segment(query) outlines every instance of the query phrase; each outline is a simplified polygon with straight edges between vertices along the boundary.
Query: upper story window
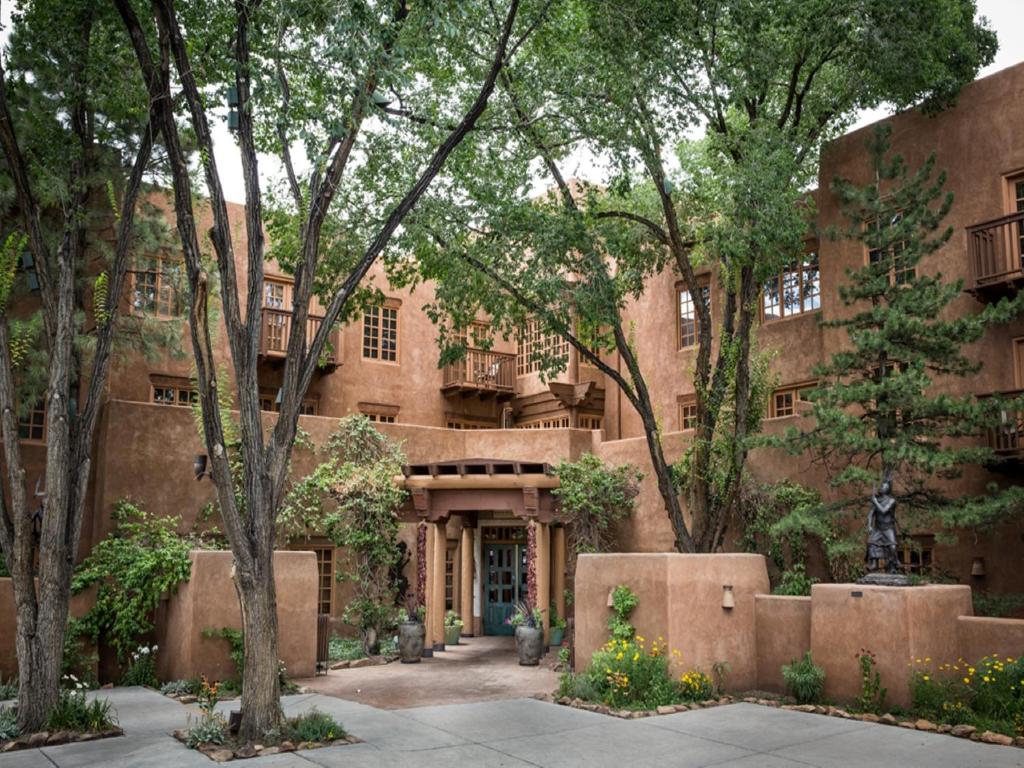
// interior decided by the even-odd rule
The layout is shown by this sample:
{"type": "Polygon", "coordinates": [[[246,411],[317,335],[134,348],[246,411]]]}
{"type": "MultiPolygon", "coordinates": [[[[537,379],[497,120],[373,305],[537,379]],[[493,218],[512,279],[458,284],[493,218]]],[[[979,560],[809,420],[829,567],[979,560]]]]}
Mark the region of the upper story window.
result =
{"type": "Polygon", "coordinates": [[[820,273],[818,255],[816,251],[812,251],[777,275],[766,281],[763,287],[763,298],[762,307],[764,322],[814,311],[820,309],[821,295],[820,273]]]}
{"type": "Polygon", "coordinates": [[[138,262],[131,276],[131,293],[132,311],[137,314],[151,315],[160,318],[172,318],[180,316],[183,310],[180,288],[184,274],[182,261],[164,256],[146,256],[138,262]]]}
{"type": "Polygon", "coordinates": [[[199,403],[198,393],[191,382],[186,379],[176,379],[168,378],[156,380],[151,383],[151,402],[155,404],[185,406],[190,406],[199,403]]]}
{"type": "Polygon", "coordinates": [[[517,429],[565,429],[570,427],[570,420],[569,416],[561,416],[550,418],[540,418],[515,424],[517,429]]]}
{"type": "MultiPolygon", "coordinates": [[[[868,248],[868,260],[871,265],[880,264],[888,267],[890,282],[896,285],[901,285],[913,279],[916,275],[915,266],[907,264],[904,255],[905,241],[898,241],[890,244],[888,248],[868,248]]],[[[902,222],[902,214],[898,212],[880,225],[879,220],[873,220],[866,223],[866,227],[869,233],[879,232],[879,227],[893,228],[902,222]]]]}
{"type": "Polygon", "coordinates": [[[685,431],[694,430],[697,425],[697,406],[695,396],[688,396],[679,398],[679,416],[680,430],[685,431]]]}
{"type": "Polygon", "coordinates": [[[370,421],[376,423],[385,423],[392,424],[396,423],[397,417],[400,407],[396,405],[366,402],[360,402],[358,406],[360,413],[370,421]]]}
{"type": "Polygon", "coordinates": [[[594,414],[579,414],[577,420],[577,428],[587,430],[599,430],[603,428],[603,416],[594,414]]]}
{"type": "MultiPolygon", "coordinates": [[[[697,345],[699,330],[698,314],[693,295],[685,285],[677,285],[677,309],[678,313],[677,334],[677,342],[679,350],[697,345]]],[[[710,311],[710,283],[707,275],[698,278],[703,299],[710,311]]]]}
{"type": "Polygon", "coordinates": [[[264,307],[269,309],[286,310],[286,298],[288,291],[288,284],[281,282],[266,280],[264,283],[264,307]]]}
{"type": "Polygon", "coordinates": [[[46,409],[44,400],[39,400],[30,410],[18,418],[18,432],[19,440],[26,442],[41,443],[45,442],[46,430],[46,409]]]}
{"type": "Polygon", "coordinates": [[[521,376],[539,371],[544,360],[568,358],[569,345],[566,340],[557,334],[545,332],[540,322],[536,320],[529,320],[519,337],[518,341],[516,365],[517,375],[521,376]]]}
{"type": "Polygon", "coordinates": [[[800,411],[799,404],[810,402],[809,394],[817,385],[816,381],[789,386],[775,390],[769,403],[769,411],[768,418],[782,418],[797,415],[800,411]]]}
{"type": "Polygon", "coordinates": [[[378,360],[388,362],[397,362],[398,356],[398,336],[399,330],[398,307],[392,304],[386,304],[382,306],[370,307],[364,312],[362,342],[362,355],[364,359],[378,360]]]}
{"type": "MultiPolygon", "coordinates": [[[[278,393],[267,390],[261,390],[260,395],[260,411],[276,413],[280,411],[280,403],[278,399],[278,393]]],[[[305,398],[300,402],[299,409],[299,415],[318,415],[318,407],[319,401],[315,398],[305,398]]]]}
{"type": "Polygon", "coordinates": [[[497,429],[499,425],[495,422],[464,417],[455,415],[451,415],[446,418],[446,428],[450,429],[463,430],[497,429]]]}

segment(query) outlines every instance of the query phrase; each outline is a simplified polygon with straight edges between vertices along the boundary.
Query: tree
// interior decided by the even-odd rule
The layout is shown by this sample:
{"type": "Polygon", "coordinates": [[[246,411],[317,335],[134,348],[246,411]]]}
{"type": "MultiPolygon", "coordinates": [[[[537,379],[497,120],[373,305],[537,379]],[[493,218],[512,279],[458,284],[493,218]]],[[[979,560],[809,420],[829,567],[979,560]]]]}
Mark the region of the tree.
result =
{"type": "Polygon", "coordinates": [[[302,0],[282,6],[245,0],[215,8],[197,3],[177,8],[171,0],[155,0],[151,14],[139,15],[132,0],[114,0],[132,42],[170,157],[177,223],[185,258],[191,302],[190,325],[206,443],[224,526],[234,557],[245,639],[243,739],[255,740],[279,723],[277,626],[272,557],[277,514],[282,502],[301,401],[318,366],[333,325],[342,318],[363,278],[465,137],[478,126],[502,68],[543,21],[549,4],[532,1],[520,14],[520,0],[498,3],[383,2],[355,3],[302,0]],[[198,144],[201,171],[213,214],[212,241],[238,405],[243,478],[240,488],[233,483],[217,401],[218,381],[207,316],[208,280],[194,221],[192,182],[173,115],[180,103],[198,144]],[[265,439],[260,412],[257,366],[264,262],[271,255],[294,275],[293,305],[277,422],[265,439]],[[213,103],[224,95],[228,83],[238,103],[237,132],[245,185],[247,250],[238,265],[210,131],[213,103]],[[263,192],[258,151],[278,154],[285,172],[284,193],[263,192]],[[307,339],[307,319],[314,294],[327,307],[320,328],[307,339]],[[300,186],[295,147],[302,148],[310,166],[308,184],[300,186]],[[263,230],[265,220],[275,235],[268,253],[263,230]]]}
{"type": "Polygon", "coordinates": [[[509,136],[476,136],[473,143],[488,171],[450,201],[437,201],[434,219],[423,222],[422,254],[431,239],[449,256],[424,257],[428,276],[445,283],[436,312],[456,326],[480,309],[517,321],[530,314],[565,339],[621,389],[642,420],[652,465],[679,551],[715,551],[740,498],[749,440],[761,417],[753,334],[763,282],[801,253],[809,212],[808,186],[823,142],[840,132],[860,109],[887,103],[900,108],[919,103],[930,109],[943,107],[995,52],[995,35],[974,18],[974,0],[917,0],[894,9],[891,3],[824,0],[721,0],[707,4],[657,0],[625,4],[603,0],[586,0],[566,6],[502,76],[509,136]],[[693,298],[697,341],[693,369],[697,411],[694,440],[676,485],[660,443],[661,426],[623,312],[651,275],[671,267],[693,298]],[[581,155],[591,155],[610,169],[602,193],[569,183],[564,165],[581,155]],[[726,298],[713,317],[701,271],[712,266],[726,298]],[[555,190],[552,199],[539,204],[529,192],[538,170],[555,190]],[[685,142],[685,133],[696,125],[705,131],[701,141],[685,142]],[[679,491],[684,492],[692,523],[683,517],[679,491]],[[622,371],[602,356],[613,351],[622,362],[622,371]],[[467,262],[485,277],[463,275],[467,262]]]}
{"type": "Polygon", "coordinates": [[[16,645],[19,675],[18,724],[23,733],[40,729],[57,702],[73,566],[76,561],[97,416],[103,399],[115,343],[127,336],[133,320],[121,317],[123,290],[139,235],[137,213],[144,176],[150,169],[154,144],[145,92],[129,74],[130,52],[119,41],[117,19],[105,5],[88,0],[41,0],[17,5],[0,80],[0,142],[4,163],[4,246],[0,260],[0,422],[7,493],[0,502],[0,549],[12,580],[16,605],[16,645]],[[45,493],[36,535],[32,532],[36,511],[19,437],[19,414],[32,407],[42,389],[46,415],[45,493]],[[113,220],[116,236],[111,252],[105,252],[95,233],[113,220]],[[38,281],[38,295],[19,264],[32,264],[32,277],[38,281]]]}
{"type": "Polygon", "coordinates": [[[998,426],[1001,412],[1019,410],[1024,404],[997,397],[981,399],[949,392],[954,380],[975,375],[982,366],[966,351],[994,325],[1012,320],[1024,306],[1024,295],[987,305],[978,314],[950,310],[963,291],[963,280],[949,280],[933,269],[928,258],[949,241],[953,229],[942,224],[953,203],[953,193],[944,192],[945,172],[936,173],[934,152],[919,169],[910,170],[899,155],[890,155],[890,126],[882,125],[867,142],[872,182],[862,187],[841,178],[832,183],[850,225],[845,235],[861,243],[870,255],[869,264],[847,272],[847,283],[838,289],[846,313],[822,325],[846,331],[848,345],[815,371],[822,379],[810,395],[813,426],[803,432],[791,428],[785,441],[793,452],[808,452],[827,467],[841,500],[829,509],[838,514],[852,506],[861,513],[867,497],[882,476],[895,476],[898,499],[913,521],[983,528],[1022,510],[1024,490],[1020,485],[955,499],[942,489],[943,481],[960,477],[965,469],[994,463],[997,458],[982,437],[988,428],[998,426]]]}

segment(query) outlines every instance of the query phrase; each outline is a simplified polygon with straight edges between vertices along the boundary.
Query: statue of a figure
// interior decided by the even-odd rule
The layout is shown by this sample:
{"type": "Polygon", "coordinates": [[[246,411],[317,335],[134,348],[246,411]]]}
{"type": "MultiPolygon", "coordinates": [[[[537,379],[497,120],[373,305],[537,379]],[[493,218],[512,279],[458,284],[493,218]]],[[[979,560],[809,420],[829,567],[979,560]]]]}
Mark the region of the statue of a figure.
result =
{"type": "Polygon", "coordinates": [[[897,526],[895,512],[896,499],[891,495],[891,481],[888,474],[871,499],[871,509],[868,516],[868,538],[865,557],[869,570],[875,570],[875,564],[880,560],[884,560],[886,572],[892,574],[899,573],[899,562],[897,554],[897,526]]]}

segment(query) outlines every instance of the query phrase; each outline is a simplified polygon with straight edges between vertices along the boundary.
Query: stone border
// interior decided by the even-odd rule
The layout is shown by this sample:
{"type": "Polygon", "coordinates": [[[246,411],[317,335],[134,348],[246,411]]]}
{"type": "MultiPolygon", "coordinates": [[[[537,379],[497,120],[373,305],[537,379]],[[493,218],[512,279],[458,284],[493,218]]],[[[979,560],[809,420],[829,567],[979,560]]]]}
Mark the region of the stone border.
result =
{"type": "Polygon", "coordinates": [[[816,714],[948,735],[988,744],[1024,748],[1024,736],[1012,737],[990,731],[978,732],[976,726],[939,724],[923,719],[901,721],[891,714],[878,715],[871,713],[852,713],[841,708],[829,705],[807,705],[790,704],[783,700],[749,697],[738,698],[726,695],[717,699],[685,704],[661,706],[654,710],[616,710],[606,706],[585,701],[577,698],[547,696],[537,697],[557,704],[624,719],[635,719],[672,714],[741,702],[806,713],[816,714]]]}
{"type": "Polygon", "coordinates": [[[123,736],[123,731],[118,725],[104,731],[98,732],[86,732],[58,731],[52,733],[45,731],[22,735],[13,740],[0,743],[0,755],[24,749],[32,749],[71,743],[86,742],[102,739],[123,736]]]}
{"type": "Polygon", "coordinates": [[[399,654],[389,654],[385,655],[370,656],[352,660],[341,660],[329,663],[328,669],[332,671],[344,669],[352,669],[383,665],[389,664],[399,659],[399,654]]]}
{"type": "MultiPolygon", "coordinates": [[[[193,750],[205,755],[214,762],[221,763],[235,760],[262,757],[278,754],[336,746],[343,746],[362,742],[356,737],[350,735],[343,738],[328,742],[300,742],[296,743],[286,740],[277,745],[265,746],[258,744],[248,744],[233,748],[227,745],[205,744],[193,750]]],[[[183,729],[172,732],[173,737],[184,744],[186,739],[187,731],[183,729]]]]}

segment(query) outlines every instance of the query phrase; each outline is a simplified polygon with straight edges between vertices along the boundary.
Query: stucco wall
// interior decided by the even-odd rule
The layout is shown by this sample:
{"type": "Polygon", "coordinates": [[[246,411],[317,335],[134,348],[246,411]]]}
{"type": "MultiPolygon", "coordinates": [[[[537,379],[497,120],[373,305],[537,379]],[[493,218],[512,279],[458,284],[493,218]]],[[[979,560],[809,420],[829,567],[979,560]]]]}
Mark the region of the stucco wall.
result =
{"type": "Polygon", "coordinates": [[[785,689],[782,673],[782,666],[802,657],[811,647],[811,597],[756,595],[755,600],[757,664],[757,689],[782,693],[785,689]]]}
{"type": "Polygon", "coordinates": [[[960,616],[957,622],[958,637],[960,650],[959,655],[969,663],[975,663],[983,657],[994,655],[1016,658],[1024,656],[1024,620],[966,616],[960,616]]]}
{"type": "MultiPolygon", "coordinates": [[[[0,578],[0,679],[6,680],[17,675],[16,628],[16,609],[12,579],[8,577],[0,578]]],[[[92,587],[87,590],[71,598],[69,609],[71,617],[82,618],[95,604],[96,588],[92,587]]]]}
{"type": "MultiPolygon", "coordinates": [[[[229,551],[195,551],[191,553],[192,571],[190,579],[162,605],[157,617],[158,675],[162,680],[187,679],[205,675],[212,680],[228,678],[235,674],[226,639],[202,637],[206,629],[241,628],[239,602],[231,574],[233,557],[229,551]]],[[[279,656],[286,666],[290,677],[307,677],[315,674],[316,657],[317,569],[313,552],[280,551],[275,553],[274,562],[279,632],[279,656]]]]}

